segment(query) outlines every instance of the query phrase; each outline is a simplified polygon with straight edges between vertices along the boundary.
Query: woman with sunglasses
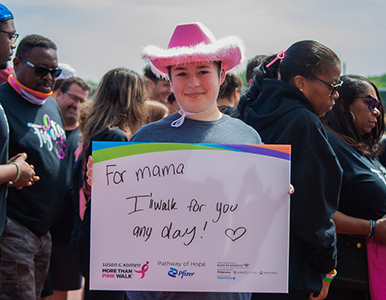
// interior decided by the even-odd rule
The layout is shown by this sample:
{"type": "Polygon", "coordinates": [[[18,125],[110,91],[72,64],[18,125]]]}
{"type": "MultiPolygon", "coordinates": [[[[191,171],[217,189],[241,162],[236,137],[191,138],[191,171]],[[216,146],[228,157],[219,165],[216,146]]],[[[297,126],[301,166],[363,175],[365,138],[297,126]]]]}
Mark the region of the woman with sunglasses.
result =
{"type": "Polygon", "coordinates": [[[383,150],[379,143],[384,131],[384,108],[378,91],[375,85],[365,77],[354,75],[342,76],[344,84],[339,91],[340,96],[331,112],[327,113],[323,121],[327,130],[328,139],[336,154],[343,169],[343,179],[338,210],[333,217],[338,235],[338,274],[331,286],[331,290],[327,299],[369,299],[369,291],[367,273],[366,236],[372,237],[382,244],[386,244],[386,219],[381,219],[386,213],[386,169],[380,164],[376,158],[383,150]]]}
{"type": "Polygon", "coordinates": [[[297,191],[291,196],[290,227],[289,294],[256,294],[252,298],[261,299],[323,299],[327,296],[330,283],[336,272],[336,251],[335,226],[331,219],[337,208],[341,177],[342,172],[336,157],[327,140],[326,133],[319,119],[334,106],[335,100],[339,95],[337,90],[342,84],[340,77],[341,68],[339,59],[335,53],[324,45],[314,41],[299,41],[286,50],[268,58],[258,67],[258,71],[248,92],[240,100],[238,108],[241,118],[248,124],[253,126],[260,134],[264,143],[271,144],[291,144],[291,182],[297,191]]]}

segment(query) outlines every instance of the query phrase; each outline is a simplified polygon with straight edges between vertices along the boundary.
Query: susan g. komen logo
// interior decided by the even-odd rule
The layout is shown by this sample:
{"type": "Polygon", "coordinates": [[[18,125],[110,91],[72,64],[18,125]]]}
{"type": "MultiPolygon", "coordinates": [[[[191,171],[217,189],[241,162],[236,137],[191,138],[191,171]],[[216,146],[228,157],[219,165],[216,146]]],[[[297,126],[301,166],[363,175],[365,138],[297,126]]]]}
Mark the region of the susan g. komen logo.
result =
{"type": "Polygon", "coordinates": [[[142,277],[141,275],[140,279],[144,278],[145,274],[147,271],[149,267],[148,265],[149,263],[148,261],[142,266],[141,270],[134,270],[134,272],[142,274],[142,277]]]}

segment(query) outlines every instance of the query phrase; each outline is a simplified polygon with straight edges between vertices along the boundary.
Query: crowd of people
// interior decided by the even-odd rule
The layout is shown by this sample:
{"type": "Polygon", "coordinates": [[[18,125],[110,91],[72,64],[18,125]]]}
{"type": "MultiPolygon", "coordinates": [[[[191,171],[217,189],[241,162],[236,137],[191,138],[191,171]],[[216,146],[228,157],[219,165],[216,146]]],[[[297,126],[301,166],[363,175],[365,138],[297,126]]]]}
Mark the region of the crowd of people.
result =
{"type": "Polygon", "coordinates": [[[384,131],[384,106],[376,86],[365,77],[357,75],[341,75],[341,64],[337,55],[325,45],[312,40],[298,41],[274,56],[258,55],[247,62],[245,93],[241,78],[233,72],[244,60],[244,44],[234,35],[219,40],[201,23],[177,24],[166,50],[153,45],[143,48],[143,58],[147,64],[142,75],[124,67],[108,70],[95,90],[77,75],[73,67],[58,62],[57,47],[52,40],[34,33],[21,39],[16,50],[17,35],[12,12],[0,3],[0,69],[7,73],[0,88],[0,299],[38,299],[57,300],[67,299],[68,291],[83,288],[83,299],[127,299],[131,300],[162,299],[298,299],[302,300],[339,299],[376,299],[373,292],[377,287],[369,280],[368,255],[375,255],[365,247],[370,242],[386,248],[386,170],[379,159],[385,148],[382,138],[384,131]],[[92,141],[170,142],[176,143],[261,144],[291,144],[291,183],[295,188],[290,200],[289,293],[229,293],[150,291],[104,291],[90,290],[90,230],[92,154],[92,141]],[[7,66],[16,48],[12,67],[7,66]]]}

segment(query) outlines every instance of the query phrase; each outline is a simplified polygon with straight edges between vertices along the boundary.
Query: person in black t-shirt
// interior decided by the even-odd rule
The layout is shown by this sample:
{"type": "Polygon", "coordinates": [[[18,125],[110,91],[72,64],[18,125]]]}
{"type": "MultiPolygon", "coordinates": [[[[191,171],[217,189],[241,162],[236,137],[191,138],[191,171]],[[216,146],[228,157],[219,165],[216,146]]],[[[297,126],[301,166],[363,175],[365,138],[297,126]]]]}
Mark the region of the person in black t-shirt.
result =
{"type": "Polygon", "coordinates": [[[36,173],[41,179],[28,188],[20,189],[9,189],[7,199],[7,219],[0,242],[1,249],[0,266],[0,272],[1,298],[6,299],[39,299],[48,268],[51,250],[51,237],[48,231],[52,223],[56,218],[62,204],[63,192],[64,169],[61,165],[61,160],[65,158],[66,138],[62,118],[56,102],[50,97],[55,80],[61,73],[57,60],[56,45],[50,40],[39,35],[28,35],[21,40],[17,49],[14,61],[14,73],[9,76],[8,81],[0,86],[0,100],[8,120],[9,126],[9,157],[13,156],[23,152],[28,153],[28,161],[34,165],[36,173]]]}
{"type": "MultiPolygon", "coordinates": [[[[12,185],[17,188],[21,188],[25,186],[33,185],[35,172],[25,161],[27,157],[25,153],[15,156],[8,160],[8,154],[9,132],[8,122],[3,108],[0,103],[0,234],[1,236],[6,219],[6,204],[7,186],[9,182],[13,180],[12,185]]],[[[5,70],[7,67],[7,63],[11,58],[12,54],[18,35],[15,29],[12,13],[2,4],[0,4],[0,70],[5,70]]]]}
{"type": "Polygon", "coordinates": [[[327,299],[370,299],[367,272],[366,235],[385,245],[386,243],[386,219],[381,219],[386,213],[386,170],[376,158],[383,150],[379,143],[384,131],[384,108],[378,91],[375,85],[365,77],[354,75],[341,76],[344,83],[339,92],[339,96],[333,109],[324,117],[323,122],[328,132],[328,139],[343,169],[343,177],[338,210],[333,217],[338,235],[338,275],[331,285],[330,292],[327,299]]]}
{"type": "Polygon", "coordinates": [[[78,118],[78,111],[87,100],[91,91],[91,86],[80,78],[76,77],[71,77],[63,80],[57,93],[56,100],[60,109],[63,118],[67,140],[66,157],[61,161],[66,171],[66,189],[64,195],[64,203],[58,219],[51,226],[50,231],[52,238],[52,248],[49,273],[46,280],[44,289],[41,297],[53,294],[52,299],[57,299],[66,297],[68,290],[76,290],[81,288],[81,281],[82,277],[73,257],[70,251],[70,245],[71,233],[74,226],[75,210],[72,190],[73,170],[75,159],[74,153],[78,146],[80,136],[80,132],[78,118]]]}

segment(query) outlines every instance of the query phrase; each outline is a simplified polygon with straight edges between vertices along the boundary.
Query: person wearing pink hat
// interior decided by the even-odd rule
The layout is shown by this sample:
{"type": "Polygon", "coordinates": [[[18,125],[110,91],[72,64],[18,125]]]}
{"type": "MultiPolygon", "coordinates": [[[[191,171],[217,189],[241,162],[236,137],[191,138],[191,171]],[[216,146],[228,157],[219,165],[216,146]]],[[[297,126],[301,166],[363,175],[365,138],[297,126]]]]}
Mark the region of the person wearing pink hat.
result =
{"type": "MultiPolygon", "coordinates": [[[[224,82],[226,72],[236,69],[244,59],[244,47],[242,42],[238,37],[232,36],[217,40],[209,30],[202,23],[190,23],[177,26],[166,49],[151,45],[144,48],[143,57],[149,64],[155,74],[160,77],[168,77],[180,110],[176,113],[171,115],[162,123],[143,127],[132,139],[146,138],[151,140],[158,139],[158,135],[147,135],[148,131],[154,132],[157,127],[167,125],[167,129],[171,130],[170,134],[176,135],[191,130],[192,124],[204,125],[193,121],[203,121],[208,122],[219,121],[218,124],[233,125],[247,132],[245,140],[253,136],[254,142],[262,143],[259,135],[249,127],[237,120],[225,117],[219,110],[216,104],[220,86],[224,82]]],[[[238,142],[231,139],[234,132],[222,131],[223,135],[228,136],[229,142],[238,142]]],[[[190,141],[191,137],[186,137],[189,141],[198,143],[209,142],[200,140],[190,141]]],[[[171,139],[167,133],[165,139],[171,139]]],[[[210,126],[211,129],[218,126],[210,126]]],[[[241,132],[237,131],[237,137],[241,132]]]]}
{"type": "MultiPolygon", "coordinates": [[[[159,121],[141,127],[132,137],[129,141],[138,142],[163,142],[196,143],[241,144],[262,144],[261,139],[256,130],[239,120],[223,114],[218,110],[217,101],[220,85],[224,82],[226,72],[234,69],[239,66],[244,57],[244,49],[243,44],[239,38],[234,36],[216,40],[212,33],[201,23],[179,24],[175,29],[167,49],[162,49],[155,46],[148,46],[144,48],[143,57],[150,65],[154,73],[164,77],[168,77],[177,102],[179,106],[179,111],[168,116],[159,121]]],[[[129,300],[150,299],[183,299],[187,300],[198,299],[251,299],[251,293],[165,292],[146,292],[126,291],[129,300]]]]}

